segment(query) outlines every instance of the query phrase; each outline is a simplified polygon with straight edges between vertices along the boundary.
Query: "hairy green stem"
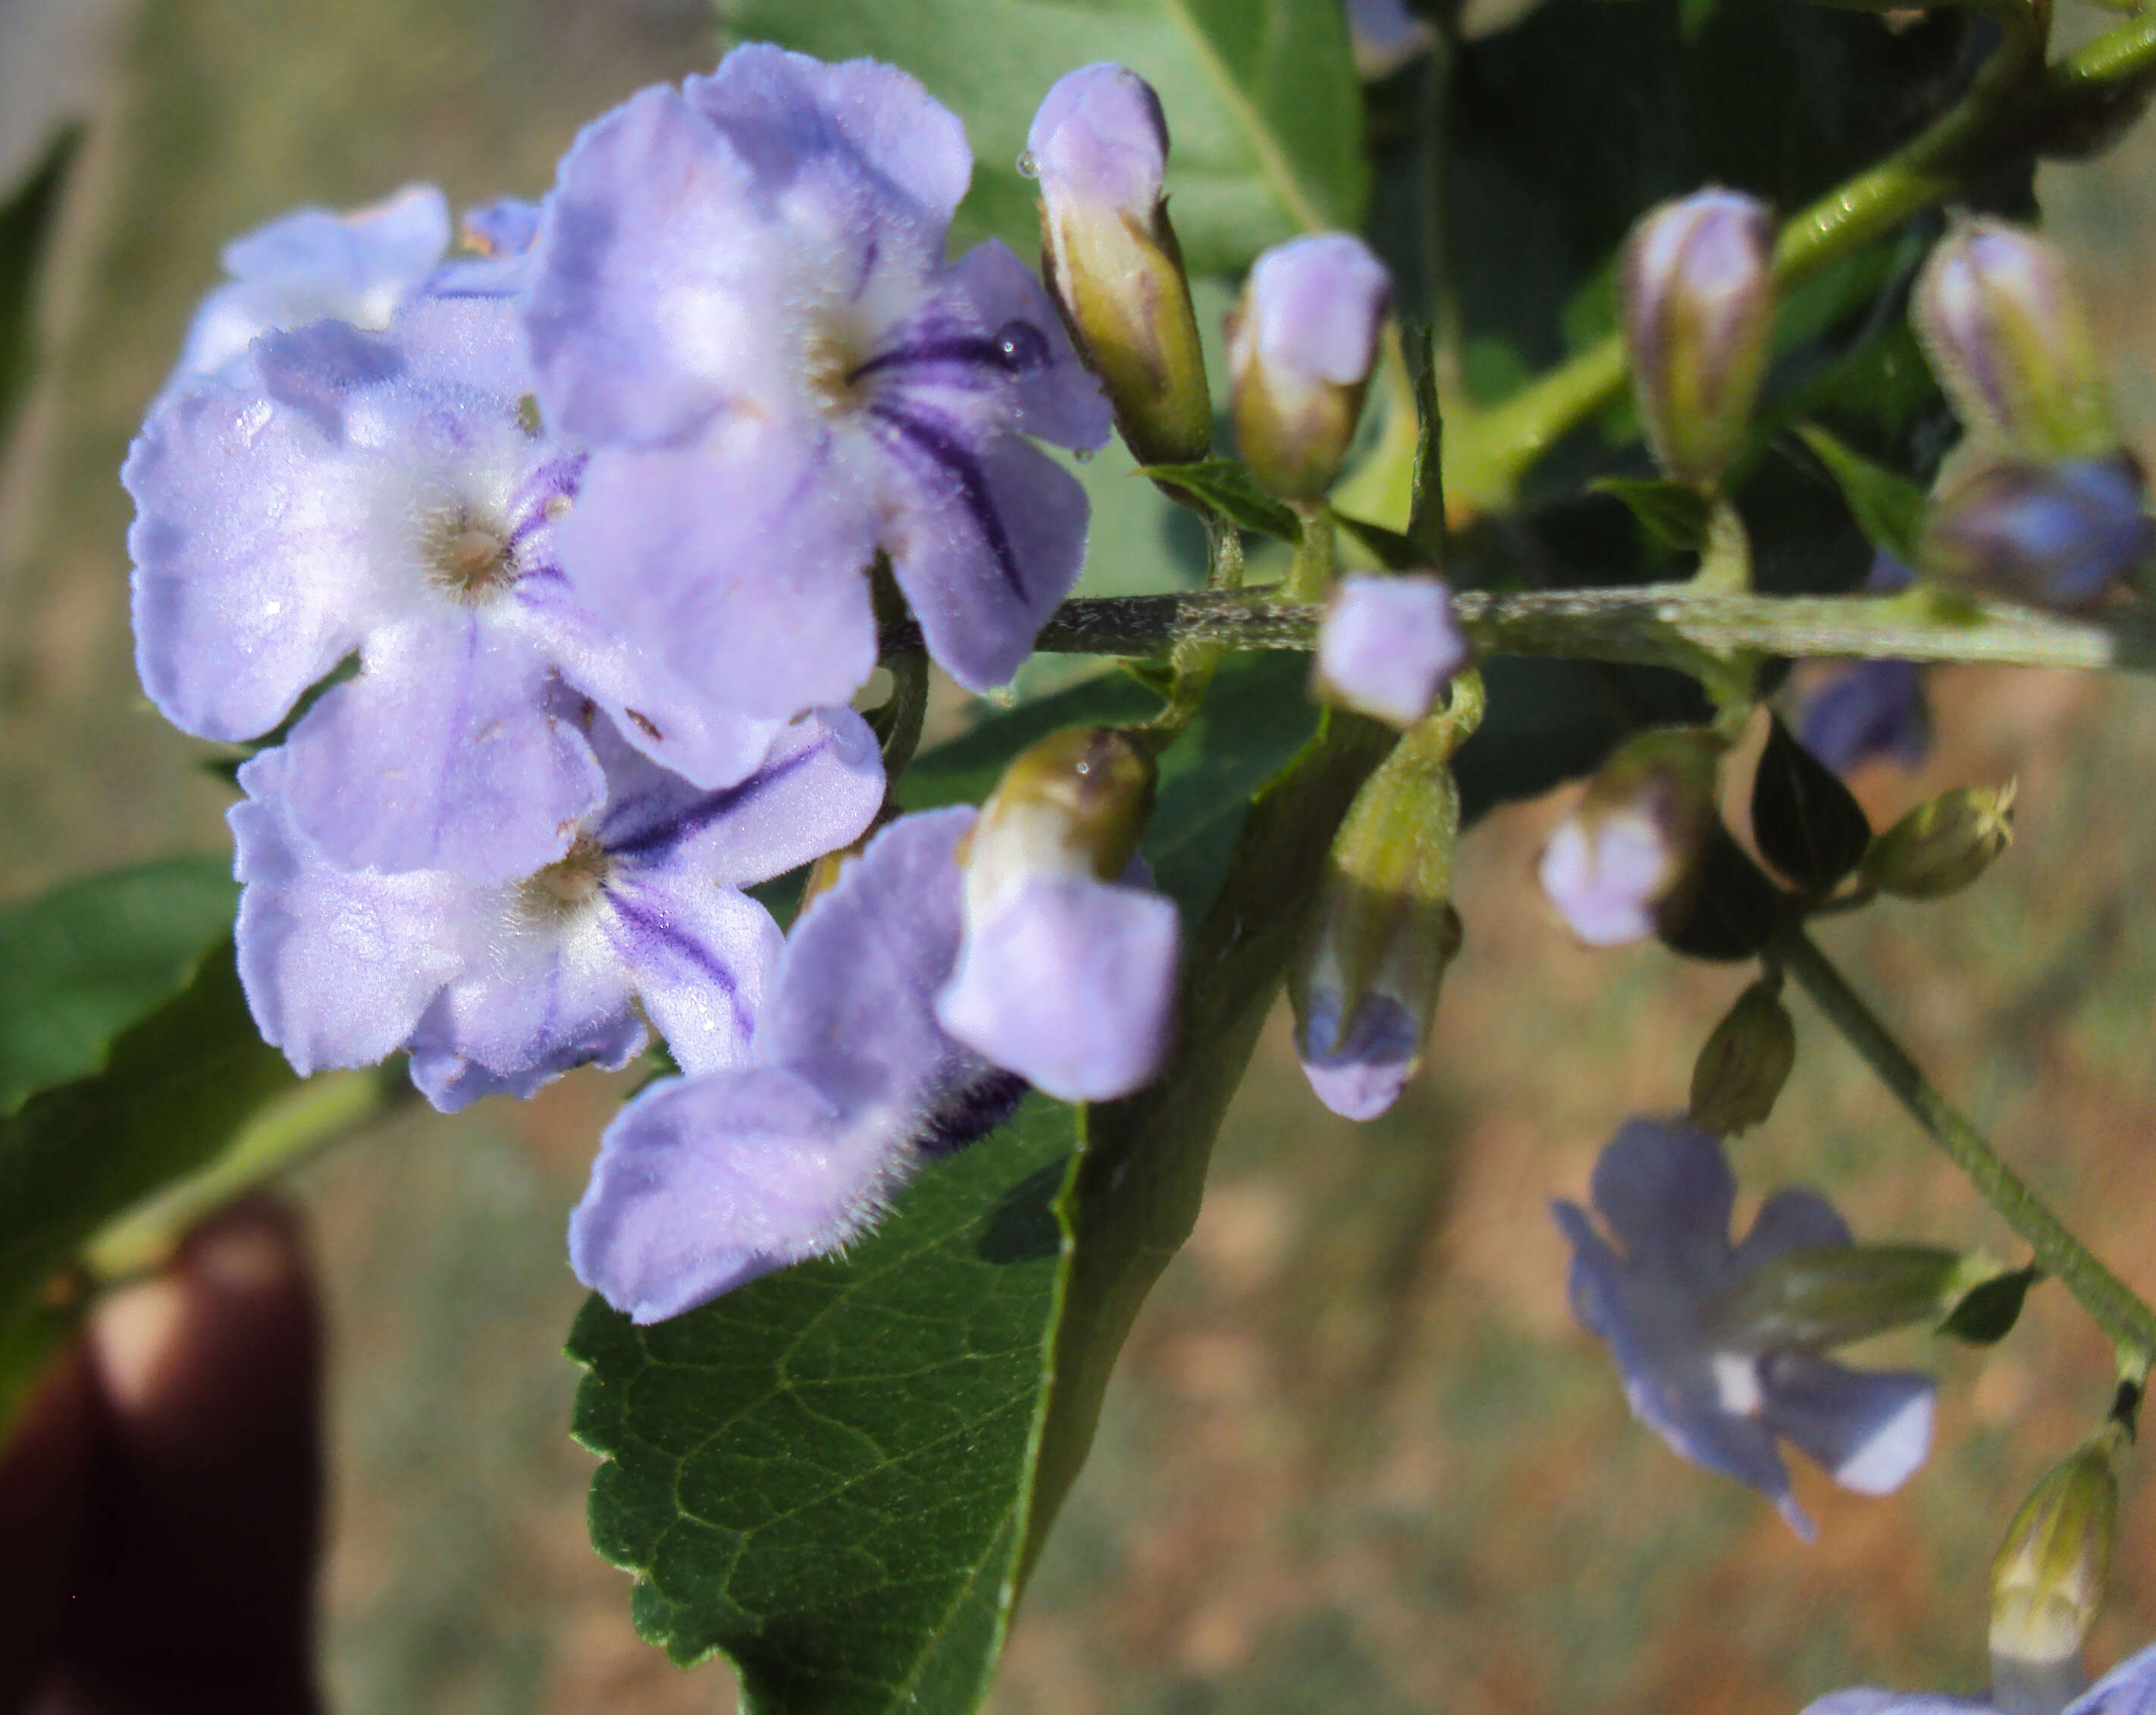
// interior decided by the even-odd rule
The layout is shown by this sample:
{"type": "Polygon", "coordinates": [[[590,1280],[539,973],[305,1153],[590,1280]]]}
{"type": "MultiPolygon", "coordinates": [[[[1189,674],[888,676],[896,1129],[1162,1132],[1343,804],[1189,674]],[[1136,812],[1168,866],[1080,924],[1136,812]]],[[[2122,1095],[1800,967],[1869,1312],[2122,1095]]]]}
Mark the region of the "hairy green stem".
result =
{"type": "MultiPolygon", "coordinates": [[[[1794,215],[1779,234],[1775,260],[1776,280],[1785,287],[1887,235],[1911,215],[1953,194],[2006,153],[2048,142],[2064,146],[2085,126],[2102,127],[2108,99],[2125,96],[2156,74],[2156,13],[2134,18],[2033,76],[2037,29],[2014,30],[1958,102],[1903,147],[1794,215]]],[[[1467,497],[1485,506],[1501,505],[1527,469],[1573,429],[1614,403],[1622,394],[1629,373],[1620,341],[1614,332],[1483,414],[1474,426],[1479,444],[1471,462],[1481,490],[1467,497]]]]}
{"type": "Polygon", "coordinates": [[[1777,939],[1775,949],[1784,968],[1998,1214],[2030,1245],[2039,1264],[2065,1286],[2117,1346],[2128,1367],[2144,1373],[2156,1350],[2156,1312],[2153,1312],[2086,1247],[1999,1156],[1984,1136],[1941,1095],[1817,946],[1801,929],[1793,928],[1777,939]]]}
{"type": "MultiPolygon", "coordinates": [[[[1578,658],[1670,667],[1697,674],[1741,655],[1969,663],[2072,669],[2156,671],[2156,614],[2136,606],[2097,616],[2066,618],[2010,604],[1922,590],[1900,596],[1797,598],[1707,592],[1681,584],[1503,594],[1462,590],[1455,596],[1457,617],[1471,641],[1483,654],[1578,658]]],[[[1045,652],[1159,658],[1189,644],[1213,644],[1230,651],[1306,651],[1313,648],[1322,607],[1278,598],[1278,586],[1243,594],[1204,592],[1079,599],[1065,603],[1043,627],[1036,646],[1045,652]]],[[[922,647],[917,625],[910,620],[886,626],[881,642],[886,657],[922,647]]]]}

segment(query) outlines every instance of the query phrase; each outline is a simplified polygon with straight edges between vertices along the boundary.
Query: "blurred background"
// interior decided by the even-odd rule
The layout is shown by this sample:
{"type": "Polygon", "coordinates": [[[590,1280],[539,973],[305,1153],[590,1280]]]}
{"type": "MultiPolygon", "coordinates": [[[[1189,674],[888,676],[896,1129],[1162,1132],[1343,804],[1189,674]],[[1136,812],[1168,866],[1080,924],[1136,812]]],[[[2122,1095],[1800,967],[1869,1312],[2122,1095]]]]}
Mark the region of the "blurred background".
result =
{"type": "MultiPolygon", "coordinates": [[[[1041,1567],[990,1707],[1006,1714],[1789,1710],[1835,1684],[1981,1682],[1984,1564],[2020,1496],[2099,1416],[2111,1385],[2104,1345],[2056,1287],[2039,1289],[2016,1334],[1993,1353],[1882,1345],[1880,1359],[1935,1362],[1945,1377],[1937,1456],[1899,1497],[1861,1501],[1799,1471],[1821,1540],[1808,1549],[1751,1493],[1685,1466],[1629,1420],[1613,1369],[1570,1321],[1549,1197],[1580,1194],[1594,1153],[1625,1113],[1681,1107],[1694,1050],[1743,980],[1647,950],[1590,956],[1552,927],[1530,882],[1532,855],[1563,805],[1553,799],[1493,815],[1466,844],[1457,896],[1469,927],[1424,1078],[1382,1123],[1336,1122],[1306,1092],[1278,1018],[1224,1135],[1200,1226],[1143,1313],[1107,1401],[1099,1444],[1041,1567]]],[[[643,83],[710,66],[716,38],[700,0],[0,0],[0,182],[13,182],[61,116],[89,123],[47,293],[48,364],[0,475],[0,905],[74,873],[178,849],[223,850],[225,794],[138,696],[131,665],[119,460],[228,239],[299,203],[353,205],[426,177],[460,203],[542,191],[575,127],[643,83]]],[[[524,1107],[490,1103],[454,1120],[409,1112],[299,1174],[331,1301],[335,1499],[321,1635],[331,1707],[341,1715],[730,1709],[726,1668],[677,1671],[631,1632],[625,1579],[593,1555],[582,1521],[590,1461],[565,1433],[575,1374],[558,1348],[578,1302],[561,1235],[620,1081],[585,1073],[524,1107]]],[[[2019,775],[2020,843],[1981,888],[1943,906],[1887,906],[1825,935],[1940,1081],[2140,1292],[2156,1295],[2155,817],[2156,685],[1966,670],[1936,680],[1942,745],[1916,776],[1882,768],[1856,783],[1878,819],[1952,783],[2019,775]]],[[[1800,1065],[1774,1122],[1735,1150],[1748,1205],[1791,1178],[1828,1185],[1866,1235],[2017,1247],[1799,999],[1800,1065]]],[[[2039,190],[2115,355],[2117,398],[2144,458],[2156,450],[2156,128],[2097,163],[2045,169],[2039,190]]],[[[2116,1596],[2092,1652],[2099,1667],[2156,1635],[2156,1486],[2129,1473],[2116,1596]]]]}

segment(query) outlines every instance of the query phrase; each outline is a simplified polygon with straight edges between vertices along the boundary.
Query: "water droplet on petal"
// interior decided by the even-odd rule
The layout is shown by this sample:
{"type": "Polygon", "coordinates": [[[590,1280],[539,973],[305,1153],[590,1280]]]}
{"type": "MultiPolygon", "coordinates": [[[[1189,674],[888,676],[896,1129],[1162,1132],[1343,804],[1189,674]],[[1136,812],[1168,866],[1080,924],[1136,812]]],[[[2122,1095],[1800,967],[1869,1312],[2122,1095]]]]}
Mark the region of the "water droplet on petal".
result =
{"type": "Polygon", "coordinates": [[[1028,149],[1019,155],[1015,162],[1015,168],[1019,174],[1029,179],[1037,178],[1039,175],[1039,164],[1032,151],[1028,149]]]}
{"type": "Polygon", "coordinates": [[[1004,325],[994,335],[993,341],[1001,366],[1012,373],[1024,373],[1046,367],[1051,358],[1051,349],[1046,336],[1030,322],[1014,320],[1004,325]]]}
{"type": "Polygon", "coordinates": [[[1081,447],[1072,449],[1074,459],[1080,464],[1090,464],[1095,458],[1096,449],[1088,447],[1081,447]]]}

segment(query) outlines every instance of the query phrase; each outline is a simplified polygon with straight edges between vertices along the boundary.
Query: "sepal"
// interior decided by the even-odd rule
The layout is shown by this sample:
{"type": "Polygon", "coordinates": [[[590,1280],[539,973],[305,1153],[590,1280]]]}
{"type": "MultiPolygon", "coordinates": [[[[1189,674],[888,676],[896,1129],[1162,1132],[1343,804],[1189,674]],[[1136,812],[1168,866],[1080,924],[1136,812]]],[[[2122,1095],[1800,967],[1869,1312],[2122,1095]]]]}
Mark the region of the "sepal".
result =
{"type": "Polygon", "coordinates": [[[1862,867],[1862,878],[1883,892],[1913,899],[1937,899],[1958,892],[1972,885],[2010,845],[2017,783],[2010,780],[1999,788],[1957,788],[1908,812],[1875,843],[1862,867]]]}

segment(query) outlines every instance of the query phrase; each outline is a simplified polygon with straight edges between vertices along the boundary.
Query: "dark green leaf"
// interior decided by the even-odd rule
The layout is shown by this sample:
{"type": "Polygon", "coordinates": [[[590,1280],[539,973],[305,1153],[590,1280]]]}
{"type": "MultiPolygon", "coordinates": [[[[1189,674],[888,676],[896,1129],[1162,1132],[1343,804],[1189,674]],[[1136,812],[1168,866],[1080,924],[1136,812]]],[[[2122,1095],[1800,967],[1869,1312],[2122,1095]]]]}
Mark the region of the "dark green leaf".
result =
{"type": "Polygon", "coordinates": [[[1974,1286],[1960,1299],[1939,1327],[1938,1332],[1973,1344],[1989,1345],[2003,1338],[2017,1322],[2029,1288],[2042,1277],[2042,1270],[2032,1266],[1999,1275],[1974,1286]]]}
{"type": "Polygon", "coordinates": [[[35,291],[40,264],[59,209],[62,190],[80,136],[72,128],[56,136],[29,176],[0,201],[0,446],[5,446],[16,413],[25,398],[38,353],[35,291]]]}
{"type": "Polygon", "coordinates": [[[1815,424],[1799,426],[1797,434],[1821,461],[1838,486],[1853,518],[1869,542],[1908,565],[1914,565],[1917,543],[1922,533],[1928,501],[1918,485],[1856,452],[1828,431],[1815,424]]]}
{"type": "Polygon", "coordinates": [[[104,1222],[213,1158],[249,1120],[299,1082],[280,1054],[263,1042],[246,1008],[228,942],[204,958],[191,986],[116,1038],[103,1072],[42,1091],[0,1126],[0,1314],[11,1313],[104,1222]]]}
{"type": "Polygon", "coordinates": [[[0,1118],[13,1114],[35,1091],[89,1076],[102,1066],[114,1039],[187,987],[206,953],[229,933],[239,895],[228,859],[189,855],[75,880],[0,915],[0,1118]]]}
{"type": "Polygon", "coordinates": [[[1404,533],[1340,514],[1334,515],[1339,527],[1363,545],[1388,570],[1402,572],[1429,569],[1433,562],[1430,555],[1404,533]]]}
{"type": "Polygon", "coordinates": [[[1661,937],[1672,950],[1689,958],[1716,962],[1736,962],[1749,958],[1763,949],[1779,927],[1782,906],[1781,895],[1727,833],[1717,827],[1707,849],[1695,886],[1676,901],[1659,928],[1661,937]]]}
{"type": "Polygon", "coordinates": [[[1024,254],[1037,245],[1034,188],[1016,167],[1034,111],[1050,84],[1108,50],[1158,89],[1174,141],[1168,186],[1183,250],[1194,271],[1237,272],[1266,246],[1303,231],[1360,227],[1370,177],[1363,149],[1363,100],[1338,0],[720,0],[721,15],[737,36],[767,39],[832,60],[866,54],[906,67],[964,120],[978,164],[962,223],[973,233],[1000,236],[1024,254]]]}
{"type": "Polygon", "coordinates": [[[1862,808],[1838,776],[1804,750],[1777,716],[1773,721],[1754,781],[1751,805],[1753,832],[1761,853],[1777,871],[1810,897],[1825,897],[1861,864],[1871,840],[1871,829],[1862,808]]]}
{"type": "Polygon", "coordinates": [[[1186,494],[1240,528],[1293,544],[1301,542],[1301,524],[1293,511],[1261,489],[1245,465],[1236,460],[1216,460],[1184,465],[1140,466],[1140,473],[1186,494]]]}
{"type": "Polygon", "coordinates": [[[1655,541],[1671,549],[1695,552],[1707,545],[1710,511],[1709,503],[1697,489],[1670,480],[1604,477],[1589,485],[1593,490],[1610,495],[1625,504],[1641,526],[1655,541]]]}

